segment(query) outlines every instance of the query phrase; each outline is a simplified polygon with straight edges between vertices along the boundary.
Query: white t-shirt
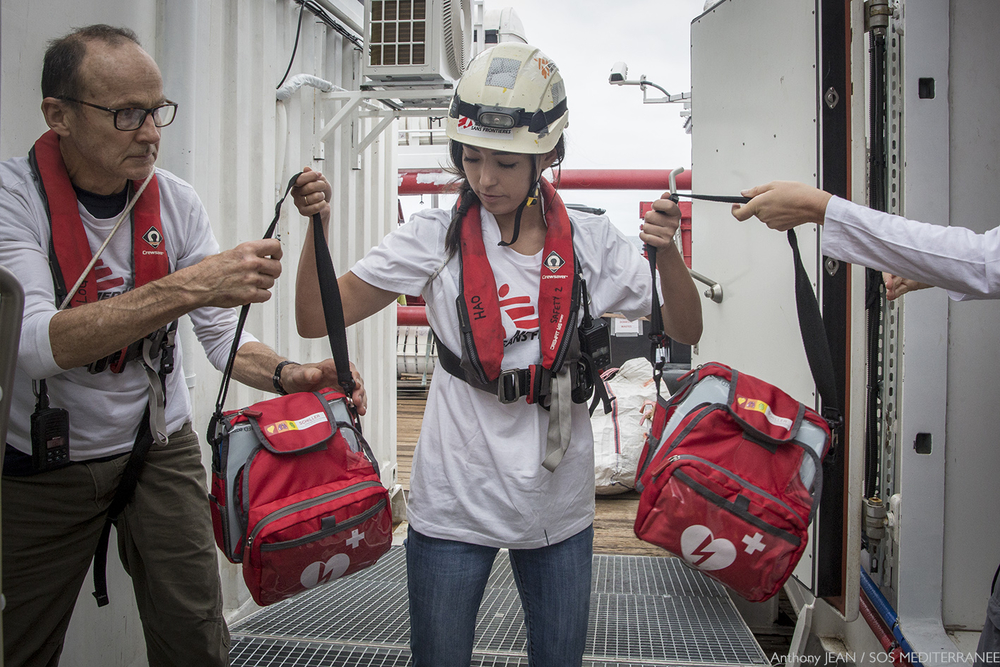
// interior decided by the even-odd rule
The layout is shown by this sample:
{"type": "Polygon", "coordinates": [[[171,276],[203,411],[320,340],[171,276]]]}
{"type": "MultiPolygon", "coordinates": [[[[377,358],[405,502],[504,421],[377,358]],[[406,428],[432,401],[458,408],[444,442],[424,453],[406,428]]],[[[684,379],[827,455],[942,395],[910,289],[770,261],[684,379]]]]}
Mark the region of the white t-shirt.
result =
{"type": "MultiPolygon", "coordinates": [[[[49,322],[57,311],[48,259],[50,228],[44,205],[25,157],[0,162],[0,263],[14,273],[24,289],[25,299],[7,440],[10,445],[30,454],[30,415],[34,410],[32,379],[45,379],[51,406],[69,411],[71,459],[84,460],[130,452],[148,399],[146,374],[138,362],[130,362],[120,375],[106,371],[92,375],[85,367],[63,371],[54,360],[49,337],[49,322]]],[[[167,171],[157,169],[164,242],[171,272],[192,265],[219,251],[205,210],[192,187],[167,171]]],[[[102,300],[133,288],[131,230],[127,222],[123,224],[95,266],[99,295],[102,300]]],[[[189,313],[196,334],[212,363],[221,370],[225,366],[237,321],[234,309],[201,308],[189,313]]],[[[166,424],[168,433],[178,429],[191,418],[191,406],[182,368],[183,356],[178,335],[174,355],[175,369],[166,379],[166,424]]],[[[93,256],[116,221],[95,219],[82,205],[78,205],[93,256]]],[[[241,344],[255,339],[244,332],[241,344]]]]}
{"type": "Polygon", "coordinates": [[[822,250],[825,255],[945,288],[953,299],[1000,298],[1000,227],[995,227],[981,235],[967,228],[942,226],[919,222],[877,211],[834,196],[828,202],[822,236],[822,250]]]}
{"type": "MultiPolygon", "coordinates": [[[[496,547],[535,548],[562,541],[589,526],[593,522],[595,494],[593,440],[587,405],[573,404],[572,438],[564,457],[553,473],[543,468],[549,412],[522,400],[505,406],[497,398],[441,370],[434,375],[413,463],[407,517],[414,529],[428,536],[496,547]]],[[[456,300],[461,292],[458,255],[445,264],[445,236],[451,213],[440,209],[423,211],[388,236],[351,269],[354,274],[371,285],[398,293],[421,294],[426,302],[429,323],[444,345],[461,356],[456,300]]],[[[637,249],[604,217],[569,211],[574,229],[574,245],[590,295],[592,316],[616,311],[633,320],[649,314],[651,306],[651,281],[648,264],[637,249]]],[[[484,244],[494,273],[504,324],[504,369],[523,368],[541,361],[536,303],[539,291],[542,251],[530,257],[497,245],[501,239],[496,219],[481,208],[484,244]]]]}

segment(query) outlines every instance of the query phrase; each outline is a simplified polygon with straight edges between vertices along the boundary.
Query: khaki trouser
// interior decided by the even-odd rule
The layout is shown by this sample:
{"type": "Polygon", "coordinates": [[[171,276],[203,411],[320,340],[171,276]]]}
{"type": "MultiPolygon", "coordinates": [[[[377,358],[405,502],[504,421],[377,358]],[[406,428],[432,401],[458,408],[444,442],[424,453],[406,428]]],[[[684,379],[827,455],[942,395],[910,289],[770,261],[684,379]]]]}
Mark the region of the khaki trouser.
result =
{"type": "MultiPolygon", "coordinates": [[[[132,579],[151,667],[170,666],[180,667],[228,665],[229,635],[222,613],[221,586],[198,438],[188,424],[169,438],[169,445],[150,448],[134,497],[117,522],[119,557],[132,579]]],[[[122,456],[110,461],[73,464],[65,468],[28,477],[4,477],[2,483],[3,537],[3,586],[7,604],[2,616],[6,667],[57,665],[76,598],[87,574],[109,506],[128,457],[122,456]]]]}

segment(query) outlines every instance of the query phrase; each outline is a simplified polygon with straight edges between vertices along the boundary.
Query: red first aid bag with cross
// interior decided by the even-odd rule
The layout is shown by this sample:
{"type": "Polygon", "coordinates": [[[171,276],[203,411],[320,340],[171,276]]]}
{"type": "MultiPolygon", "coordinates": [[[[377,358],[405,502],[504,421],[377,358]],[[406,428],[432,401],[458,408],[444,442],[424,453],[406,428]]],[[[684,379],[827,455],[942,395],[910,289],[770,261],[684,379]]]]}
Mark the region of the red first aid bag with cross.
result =
{"type": "Polygon", "coordinates": [[[721,364],[710,363],[687,374],[679,391],[667,401],[660,400],[640,462],[637,487],[642,492],[634,530],[640,538],[668,550],[751,601],[765,600],[777,592],[794,569],[806,546],[808,529],[822,480],[820,463],[828,448],[830,429],[823,417],[774,386],[721,364]]]}
{"type": "Polygon", "coordinates": [[[230,561],[243,564],[243,577],[254,600],[264,606],[374,564],[391,546],[392,520],[388,493],[381,483],[375,459],[361,433],[344,393],[333,388],[313,393],[301,392],[275,398],[224,414],[222,440],[214,452],[211,508],[217,544],[230,561]]]}
{"type": "MultiPolygon", "coordinates": [[[[238,410],[222,411],[249,305],[242,308],[208,435],[212,450],[212,487],[210,506],[217,545],[231,562],[242,563],[244,580],[255,602],[264,606],[373,565],[392,545],[392,517],[388,492],[381,483],[377,460],[362,434],[360,420],[349,398],[354,386],[348,354],[341,299],[330,254],[318,215],[313,220],[317,270],[327,328],[340,387],[282,395],[238,410]]],[[[281,198],[264,239],[272,236],[285,196],[281,198]]],[[[298,173],[287,183],[286,196],[298,177],[298,173]]]]}
{"type": "MultiPolygon", "coordinates": [[[[662,547],[750,601],[763,601],[774,595],[792,573],[807,544],[808,529],[821,496],[822,462],[830,447],[831,425],[839,423],[839,411],[834,407],[824,416],[767,382],[718,363],[708,363],[684,375],[680,389],[667,401],[658,394],[652,425],[639,461],[635,487],[641,494],[634,530],[640,539],[662,547]]],[[[802,265],[793,233],[788,232],[796,262],[796,298],[807,357],[825,406],[836,405],[832,363],[819,309],[802,265]]],[[[662,331],[657,305],[654,301],[653,331],[662,331]]],[[[663,365],[654,363],[654,378],[663,365]]]]}

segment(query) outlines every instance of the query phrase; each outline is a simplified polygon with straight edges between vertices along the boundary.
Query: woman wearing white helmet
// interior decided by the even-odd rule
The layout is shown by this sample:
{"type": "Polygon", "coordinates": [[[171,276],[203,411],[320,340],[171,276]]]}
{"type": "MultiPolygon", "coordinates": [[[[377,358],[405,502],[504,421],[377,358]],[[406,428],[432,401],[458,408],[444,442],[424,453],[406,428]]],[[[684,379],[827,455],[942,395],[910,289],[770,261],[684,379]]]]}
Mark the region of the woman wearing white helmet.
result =
{"type": "MultiPolygon", "coordinates": [[[[406,541],[412,651],[416,667],[468,666],[471,659],[476,616],[497,550],[507,548],[527,626],[529,664],[541,667],[581,665],[589,617],[594,507],[593,441],[586,401],[600,381],[596,374],[607,340],[589,318],[613,311],[634,319],[649,313],[652,296],[648,266],[636,248],[603,217],[568,210],[542,173],[562,161],[568,113],[563,82],[555,63],[529,44],[503,43],[474,58],[458,85],[447,123],[453,165],[461,179],[459,200],[454,210],[424,210],[384,239],[338,281],[348,326],[380,310],[403,294],[420,293],[427,304],[427,317],[438,339],[439,359],[414,457],[408,506],[409,533],[406,541]]],[[[640,239],[658,248],[665,332],[679,342],[695,344],[702,333],[700,296],[672,240],[681,216],[672,201],[661,199],[647,216],[640,239]]],[[[310,337],[326,336],[311,240],[307,233],[297,275],[296,316],[300,334],[310,337]]],[[[305,172],[292,192],[301,214],[329,220],[331,187],[318,172],[305,172]]]]}

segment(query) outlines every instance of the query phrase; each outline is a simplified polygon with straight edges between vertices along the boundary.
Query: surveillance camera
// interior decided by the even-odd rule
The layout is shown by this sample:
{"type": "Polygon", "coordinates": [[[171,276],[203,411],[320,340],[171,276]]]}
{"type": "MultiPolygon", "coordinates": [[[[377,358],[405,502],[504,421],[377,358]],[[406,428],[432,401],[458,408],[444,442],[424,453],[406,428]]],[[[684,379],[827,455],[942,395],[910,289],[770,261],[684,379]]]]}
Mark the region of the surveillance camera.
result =
{"type": "Polygon", "coordinates": [[[625,62],[619,61],[614,64],[612,68],[608,80],[610,84],[623,84],[627,78],[628,69],[625,62]]]}

